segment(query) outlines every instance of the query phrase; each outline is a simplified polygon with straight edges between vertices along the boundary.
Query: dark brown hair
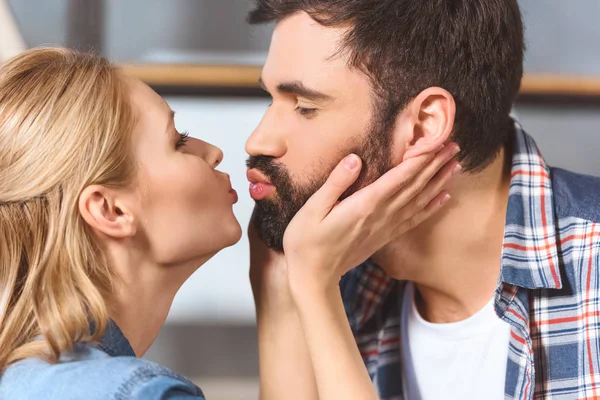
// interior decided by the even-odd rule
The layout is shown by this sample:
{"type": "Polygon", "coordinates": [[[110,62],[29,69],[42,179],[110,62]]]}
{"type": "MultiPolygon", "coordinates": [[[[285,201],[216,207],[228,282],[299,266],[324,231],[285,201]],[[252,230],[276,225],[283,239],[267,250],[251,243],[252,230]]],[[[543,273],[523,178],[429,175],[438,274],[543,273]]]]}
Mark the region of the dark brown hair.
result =
{"type": "Polygon", "coordinates": [[[375,95],[376,110],[380,122],[389,127],[393,124],[398,113],[404,109],[408,102],[428,87],[439,86],[449,91],[453,96],[457,106],[453,139],[462,147],[461,158],[466,170],[481,170],[493,161],[513,130],[509,114],[519,89],[523,71],[524,39],[522,20],[517,0],[255,0],[255,7],[249,14],[249,23],[278,22],[297,12],[306,12],[316,21],[325,26],[349,26],[340,49],[348,55],[350,67],[359,69],[369,76],[375,95]]]}

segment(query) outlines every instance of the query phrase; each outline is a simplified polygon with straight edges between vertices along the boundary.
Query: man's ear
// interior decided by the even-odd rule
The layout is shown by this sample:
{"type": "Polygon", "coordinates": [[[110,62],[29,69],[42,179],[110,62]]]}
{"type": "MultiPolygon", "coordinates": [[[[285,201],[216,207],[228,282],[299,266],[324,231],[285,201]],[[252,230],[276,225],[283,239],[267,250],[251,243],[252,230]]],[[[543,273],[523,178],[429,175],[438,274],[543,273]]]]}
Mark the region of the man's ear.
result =
{"type": "Polygon", "coordinates": [[[122,239],[134,236],[136,232],[136,226],[134,217],[130,208],[125,203],[124,195],[113,189],[110,189],[100,185],[91,185],[84,189],[79,198],[79,210],[83,218],[90,227],[95,231],[109,237],[116,239],[122,239]]]}
{"type": "Polygon", "coordinates": [[[410,102],[403,114],[403,124],[409,132],[409,136],[404,153],[403,160],[419,156],[426,153],[434,152],[449,141],[454,125],[456,106],[453,96],[445,89],[438,87],[430,87],[422,92],[410,102]]]}

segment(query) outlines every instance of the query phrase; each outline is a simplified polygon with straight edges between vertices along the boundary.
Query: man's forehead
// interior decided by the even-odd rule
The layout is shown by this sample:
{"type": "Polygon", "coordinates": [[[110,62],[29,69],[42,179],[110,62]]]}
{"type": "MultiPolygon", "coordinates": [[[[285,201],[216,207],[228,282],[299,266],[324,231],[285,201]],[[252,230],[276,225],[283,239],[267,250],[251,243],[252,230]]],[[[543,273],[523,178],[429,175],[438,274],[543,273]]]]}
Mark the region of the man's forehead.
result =
{"type": "Polygon", "coordinates": [[[345,29],[332,27],[326,27],[313,20],[306,12],[301,12],[284,19],[276,25],[272,38],[270,49],[270,53],[277,53],[278,55],[290,57],[296,59],[297,61],[301,59],[313,61],[319,61],[324,63],[330,61],[335,63],[336,60],[344,62],[342,54],[340,52],[340,45],[346,31],[345,29]]]}
{"type": "Polygon", "coordinates": [[[310,87],[319,87],[326,86],[329,80],[343,78],[344,74],[348,72],[347,60],[339,54],[339,35],[334,32],[334,28],[327,28],[320,25],[305,13],[298,13],[279,22],[274,32],[266,62],[263,69],[262,79],[269,88],[284,82],[301,82],[310,87]]]}

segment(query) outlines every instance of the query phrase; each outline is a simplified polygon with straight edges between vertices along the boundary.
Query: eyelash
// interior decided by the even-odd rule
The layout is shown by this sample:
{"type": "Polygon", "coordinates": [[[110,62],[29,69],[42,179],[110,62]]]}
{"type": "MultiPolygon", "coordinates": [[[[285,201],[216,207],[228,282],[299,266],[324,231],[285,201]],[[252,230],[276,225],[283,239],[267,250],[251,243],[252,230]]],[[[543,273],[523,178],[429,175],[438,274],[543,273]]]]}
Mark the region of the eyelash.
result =
{"type": "Polygon", "coordinates": [[[184,146],[187,142],[189,138],[189,132],[185,131],[185,132],[179,134],[180,136],[180,137],[176,144],[176,149],[179,149],[184,146]]]}
{"type": "MultiPolygon", "coordinates": [[[[295,109],[296,112],[301,115],[307,118],[309,118],[314,117],[315,113],[316,113],[317,109],[311,108],[305,108],[298,106],[295,109]]],[[[270,107],[271,107],[273,103],[272,102],[267,106],[270,107]]]]}
{"type": "Polygon", "coordinates": [[[297,112],[301,115],[307,117],[315,116],[314,115],[317,111],[318,110],[309,108],[305,108],[298,106],[297,106],[295,110],[297,112]]]}

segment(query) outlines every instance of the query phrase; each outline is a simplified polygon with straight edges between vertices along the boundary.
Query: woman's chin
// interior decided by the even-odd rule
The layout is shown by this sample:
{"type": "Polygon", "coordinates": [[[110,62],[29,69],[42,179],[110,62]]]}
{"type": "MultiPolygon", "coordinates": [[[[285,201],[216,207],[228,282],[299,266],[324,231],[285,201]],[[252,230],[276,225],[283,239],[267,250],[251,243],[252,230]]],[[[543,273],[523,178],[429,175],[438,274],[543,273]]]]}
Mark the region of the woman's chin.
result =
{"type": "Polygon", "coordinates": [[[226,227],[223,227],[224,231],[221,232],[222,242],[220,239],[221,246],[215,251],[219,252],[225,249],[235,245],[240,242],[243,235],[242,227],[236,219],[232,224],[226,227]]]}
{"type": "Polygon", "coordinates": [[[242,228],[238,221],[236,220],[234,228],[232,230],[231,239],[231,243],[226,246],[227,247],[233,246],[234,245],[240,242],[241,238],[242,238],[243,232],[242,228]]]}
{"type": "Polygon", "coordinates": [[[203,240],[199,240],[196,249],[196,251],[200,250],[186,259],[199,267],[207,262],[223,250],[236,245],[241,240],[243,232],[239,223],[236,221],[227,227],[222,227],[218,234],[218,238],[213,237],[211,241],[203,240]],[[210,242],[212,244],[208,247],[204,247],[210,242]]]}

